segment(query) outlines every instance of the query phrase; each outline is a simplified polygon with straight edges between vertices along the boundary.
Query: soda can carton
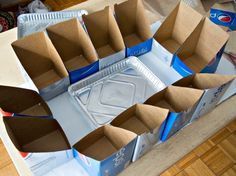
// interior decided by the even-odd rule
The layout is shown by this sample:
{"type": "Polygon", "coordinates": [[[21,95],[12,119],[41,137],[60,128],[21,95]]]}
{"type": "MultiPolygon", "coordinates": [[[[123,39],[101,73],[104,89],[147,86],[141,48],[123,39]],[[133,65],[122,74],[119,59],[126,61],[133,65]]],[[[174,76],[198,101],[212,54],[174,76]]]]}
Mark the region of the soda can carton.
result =
{"type": "Polygon", "coordinates": [[[222,3],[224,4],[217,3],[212,6],[210,10],[210,17],[209,17],[211,21],[218,25],[224,26],[229,28],[231,30],[236,30],[236,17],[235,6],[235,2],[229,2],[227,3],[222,3]]]}
{"type": "Polygon", "coordinates": [[[158,58],[171,67],[173,56],[178,50],[200,22],[203,17],[199,13],[189,6],[182,1],[180,1],[180,2],[165,19],[153,37],[154,39],[153,44],[158,55],[158,58]]]}
{"type": "Polygon", "coordinates": [[[77,143],[73,146],[74,150],[74,155],[77,160],[80,164],[87,171],[90,176],[115,176],[123,170],[130,164],[136,142],[137,135],[135,133],[119,128],[108,125],[98,128],[83,138],[77,143]]]}
{"type": "Polygon", "coordinates": [[[48,117],[52,117],[52,113],[50,109],[47,104],[37,92],[33,91],[34,90],[20,88],[7,86],[0,86],[0,109],[2,109],[2,113],[3,115],[9,112],[8,116],[29,116],[48,117]]]}
{"type": "Polygon", "coordinates": [[[75,18],[70,20],[59,23],[51,26],[46,29],[48,34],[48,35],[60,56],[66,68],[69,73],[70,81],[71,84],[77,82],[77,81],[86,77],[98,71],[99,67],[98,58],[94,47],[92,43],[84,29],[78,19],[75,18]]]}
{"type": "Polygon", "coordinates": [[[19,60],[30,77],[38,89],[40,94],[45,100],[49,100],[58,95],[66,91],[70,83],[68,73],[58,53],[50,40],[47,35],[43,32],[38,32],[20,39],[12,43],[12,46],[19,60]]]}
{"type": "Polygon", "coordinates": [[[146,104],[155,106],[168,109],[169,113],[167,118],[165,127],[162,134],[161,139],[163,141],[165,141],[172,136],[177,132],[191,122],[191,118],[204,92],[203,90],[174,86],[170,86],[166,88],[150,97],[145,103],[146,104]]]}
{"type": "Polygon", "coordinates": [[[120,30],[123,37],[124,42],[126,46],[126,57],[133,56],[138,56],[146,53],[150,51],[152,46],[152,36],[148,18],[146,15],[142,0],[129,0],[119,4],[115,4],[114,7],[116,19],[120,30]]]}
{"type": "Polygon", "coordinates": [[[126,110],[116,117],[111,123],[111,125],[131,131],[137,134],[138,135],[137,139],[132,160],[133,162],[137,160],[146,153],[153,147],[153,145],[159,142],[163,131],[165,126],[166,119],[168,115],[169,110],[167,109],[157,107],[149,105],[141,104],[136,104],[126,110]]]}
{"type": "Polygon", "coordinates": [[[201,90],[204,90],[203,96],[202,96],[200,101],[192,117],[191,121],[192,121],[204,115],[214,109],[219,103],[223,101],[222,98],[225,94],[227,91],[231,93],[226,97],[223,99],[225,100],[236,93],[236,82],[235,80],[236,76],[234,75],[228,75],[208,74],[204,74],[198,73],[200,74],[196,74],[183,78],[172,85],[184,87],[189,87],[201,90]]]}
{"type": "Polygon", "coordinates": [[[8,134],[15,147],[20,151],[25,162],[35,176],[40,176],[44,175],[48,172],[57,167],[73,159],[73,153],[70,146],[64,133],[60,126],[56,120],[52,118],[43,118],[27,116],[18,116],[10,117],[4,116],[3,120],[8,134]]]}
{"type": "Polygon", "coordinates": [[[194,73],[214,73],[216,70],[219,63],[229,36],[226,32],[207,18],[205,18],[199,24],[188,38],[177,52],[174,57],[174,59],[172,63],[172,67],[176,69],[183,77],[190,75],[194,73]]]}
{"type": "Polygon", "coordinates": [[[88,15],[82,15],[86,29],[95,48],[97,52],[99,59],[99,70],[100,70],[109,66],[125,58],[125,45],[120,31],[119,28],[112,11],[110,7],[105,7],[104,9],[90,14],[88,15]]]}

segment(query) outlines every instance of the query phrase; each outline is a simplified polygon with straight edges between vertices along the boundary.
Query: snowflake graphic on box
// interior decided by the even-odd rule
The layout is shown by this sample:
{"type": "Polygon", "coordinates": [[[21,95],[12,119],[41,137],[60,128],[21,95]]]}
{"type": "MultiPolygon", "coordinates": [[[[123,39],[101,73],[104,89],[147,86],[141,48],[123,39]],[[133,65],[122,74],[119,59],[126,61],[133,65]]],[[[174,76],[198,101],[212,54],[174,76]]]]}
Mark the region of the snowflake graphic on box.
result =
{"type": "Polygon", "coordinates": [[[113,160],[115,164],[113,165],[116,167],[120,166],[125,160],[124,156],[125,157],[124,151],[125,153],[125,148],[123,148],[117,152],[116,156],[113,160]]]}

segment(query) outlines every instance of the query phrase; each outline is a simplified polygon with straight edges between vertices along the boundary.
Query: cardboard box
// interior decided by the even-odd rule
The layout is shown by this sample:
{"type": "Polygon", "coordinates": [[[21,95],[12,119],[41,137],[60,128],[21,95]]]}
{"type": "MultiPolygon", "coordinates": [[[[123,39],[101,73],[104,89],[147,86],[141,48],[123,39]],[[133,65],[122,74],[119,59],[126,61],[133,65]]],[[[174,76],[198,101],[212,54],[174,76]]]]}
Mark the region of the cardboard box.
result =
{"type": "Polygon", "coordinates": [[[229,37],[229,36],[225,31],[215,24],[211,22],[208,18],[205,18],[195,29],[193,33],[191,34],[178,51],[174,58],[172,66],[183,76],[187,76],[193,73],[200,73],[198,72],[207,73],[214,73],[216,70],[220,60],[223,53],[224,48],[229,37]]]}
{"type": "Polygon", "coordinates": [[[149,105],[140,104],[136,104],[120,114],[111,122],[111,125],[131,131],[137,134],[138,135],[136,144],[132,160],[133,162],[140,158],[142,156],[151,149],[153,145],[157,143],[160,139],[165,126],[166,119],[168,115],[169,110],[149,105]]]}
{"type": "Polygon", "coordinates": [[[231,30],[236,30],[236,18],[235,3],[233,2],[230,2],[222,4],[216,3],[212,8],[211,6],[210,15],[210,20],[216,24],[227,27],[231,30]]]}
{"type": "Polygon", "coordinates": [[[157,48],[157,53],[159,53],[159,59],[160,59],[165,63],[169,65],[171,65],[173,56],[178,50],[184,42],[190,35],[196,27],[200,22],[202,18],[202,15],[200,14],[182,1],[181,1],[166,18],[152,38],[156,39],[152,42],[155,42],[158,47],[157,48]]]}
{"type": "Polygon", "coordinates": [[[214,109],[217,104],[221,101],[226,91],[228,91],[232,92],[230,96],[229,94],[224,100],[228,98],[236,93],[236,88],[235,81],[236,76],[234,75],[227,75],[207,74],[196,74],[183,78],[172,85],[186,87],[191,87],[197,89],[204,90],[204,93],[192,117],[191,121],[192,121],[204,115],[214,109]],[[233,83],[235,86],[231,86],[233,83]]]}
{"type": "Polygon", "coordinates": [[[146,104],[168,109],[170,112],[167,118],[165,127],[161,137],[161,141],[165,141],[170,137],[189,123],[194,112],[204,92],[203,90],[174,86],[170,86],[155,94],[148,99],[145,103],[146,104]]]}
{"type": "Polygon", "coordinates": [[[49,118],[38,118],[26,116],[24,117],[20,116],[20,117],[14,116],[16,117],[4,117],[2,118],[9,136],[16,148],[20,151],[26,163],[29,167],[33,174],[37,176],[43,175],[55,168],[69,161],[73,158],[73,153],[63,131],[60,126],[55,119],[49,118]]]}
{"type": "Polygon", "coordinates": [[[33,81],[36,86],[39,90],[41,96],[46,100],[48,100],[66,91],[70,83],[67,71],[60,57],[49,38],[43,32],[39,32],[28,36],[16,41],[12,43],[12,46],[21,63],[26,71],[33,81]]]}
{"type": "Polygon", "coordinates": [[[86,29],[95,48],[100,59],[99,60],[99,66],[100,70],[108,66],[125,58],[125,47],[123,39],[116,21],[114,16],[110,7],[106,7],[104,10],[98,11],[88,15],[82,15],[86,29]]]}
{"type": "Polygon", "coordinates": [[[122,35],[126,46],[126,57],[133,56],[138,56],[143,54],[151,50],[152,42],[152,37],[148,19],[145,13],[144,7],[142,1],[143,0],[129,0],[122,3],[114,5],[116,19],[122,35]]]}
{"type": "Polygon", "coordinates": [[[52,113],[45,101],[44,101],[38,93],[32,90],[19,88],[6,86],[0,86],[0,108],[3,111],[7,112],[14,116],[25,116],[23,115],[33,116],[48,117],[52,116],[52,113]]]}
{"type": "Polygon", "coordinates": [[[104,175],[115,176],[128,166],[131,161],[136,141],[137,136],[135,133],[119,128],[108,125],[107,126],[103,126],[97,129],[86,136],[73,146],[74,148],[74,154],[79,163],[86,169],[90,176],[100,176],[104,175]]]}
{"type": "Polygon", "coordinates": [[[84,30],[78,19],[75,18],[70,20],[53,25],[47,28],[47,32],[53,44],[57,50],[65,66],[69,73],[70,78],[70,82],[73,83],[90,75],[98,71],[99,70],[99,66],[97,55],[93,45],[87,34],[84,30]]]}

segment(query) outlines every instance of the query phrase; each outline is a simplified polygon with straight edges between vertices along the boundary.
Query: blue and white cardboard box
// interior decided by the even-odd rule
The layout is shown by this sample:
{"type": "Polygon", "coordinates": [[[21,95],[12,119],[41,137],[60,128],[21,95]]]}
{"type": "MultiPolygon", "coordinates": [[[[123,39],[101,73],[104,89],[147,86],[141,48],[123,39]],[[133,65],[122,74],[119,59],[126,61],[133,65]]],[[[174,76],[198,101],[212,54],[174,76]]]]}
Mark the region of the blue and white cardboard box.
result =
{"type": "Polygon", "coordinates": [[[104,9],[90,14],[88,15],[82,15],[85,26],[87,32],[96,50],[99,60],[99,70],[100,70],[109,66],[125,58],[125,47],[123,39],[117,23],[112,11],[110,7],[105,7],[104,9]]]}
{"type": "Polygon", "coordinates": [[[172,11],[166,18],[161,25],[153,37],[154,39],[153,43],[155,44],[159,59],[160,59],[169,66],[171,66],[173,56],[178,50],[182,45],[187,38],[193,31],[200,22],[203,16],[182,1],[172,10],[172,11]]]}
{"type": "Polygon", "coordinates": [[[116,117],[111,123],[111,125],[131,131],[137,134],[138,135],[137,140],[135,147],[134,152],[132,159],[133,163],[146,153],[153,147],[153,145],[159,142],[163,131],[165,126],[166,119],[168,115],[169,110],[149,105],[141,104],[137,104],[129,108],[116,117]]]}
{"type": "Polygon", "coordinates": [[[148,99],[145,103],[146,104],[168,109],[169,110],[169,114],[167,118],[165,127],[163,132],[161,138],[162,141],[166,141],[166,140],[189,123],[192,115],[201,98],[204,91],[196,89],[174,86],[170,86],[155,94],[148,99]]]}
{"type": "Polygon", "coordinates": [[[133,56],[139,56],[146,53],[150,51],[152,46],[152,36],[150,27],[149,22],[146,15],[143,4],[141,0],[129,0],[119,4],[115,4],[115,7],[114,5],[116,19],[120,30],[123,37],[124,42],[126,46],[126,57],[133,56]]]}
{"type": "Polygon", "coordinates": [[[68,141],[65,135],[60,126],[56,120],[52,118],[43,118],[27,116],[20,117],[16,116],[3,116],[3,121],[5,125],[8,134],[15,147],[16,147],[21,154],[26,164],[35,176],[41,176],[45,174],[55,168],[73,159],[73,153],[68,141]]]}
{"type": "Polygon", "coordinates": [[[172,67],[184,77],[190,75],[194,73],[214,73],[216,70],[222,55],[229,36],[225,31],[215,24],[211,22],[208,18],[205,18],[195,29],[192,33],[177,52],[174,57],[172,63],[172,67]]]}
{"type": "Polygon", "coordinates": [[[99,128],[90,133],[73,146],[74,156],[80,164],[87,171],[90,176],[108,176],[106,175],[115,176],[123,170],[130,164],[136,142],[137,135],[135,133],[119,128],[108,125],[100,127],[99,128]]]}
{"type": "Polygon", "coordinates": [[[27,36],[12,43],[12,46],[20,62],[38,89],[40,94],[44,100],[49,100],[58,95],[66,91],[70,83],[68,73],[61,59],[51,41],[48,37],[44,32],[39,32],[31,35],[27,36]]]}
{"type": "Polygon", "coordinates": [[[223,99],[225,100],[236,93],[236,86],[232,86],[230,85],[235,85],[235,76],[233,75],[228,75],[208,74],[196,74],[183,78],[172,85],[184,87],[189,87],[197,89],[204,90],[204,92],[192,116],[191,121],[192,121],[204,115],[214,109],[221,100],[222,103],[222,97],[225,95],[226,91],[230,91],[232,93],[223,99]]]}
{"type": "Polygon", "coordinates": [[[32,90],[14,87],[6,86],[0,86],[0,114],[1,112],[8,113],[10,117],[11,116],[25,116],[46,117],[52,117],[52,113],[50,109],[47,104],[38,93],[32,90]]]}
{"type": "Polygon", "coordinates": [[[85,31],[78,19],[75,18],[70,20],[59,23],[48,27],[47,29],[47,33],[60,56],[66,68],[69,73],[70,79],[70,83],[74,83],[98,71],[99,71],[99,63],[97,55],[94,47],[88,35],[85,31]]]}
{"type": "Polygon", "coordinates": [[[211,8],[210,13],[210,17],[209,17],[211,21],[218,25],[224,26],[229,28],[231,30],[236,30],[236,14],[234,4],[232,1],[231,3],[227,3],[221,4],[217,3],[212,7],[211,8]]]}

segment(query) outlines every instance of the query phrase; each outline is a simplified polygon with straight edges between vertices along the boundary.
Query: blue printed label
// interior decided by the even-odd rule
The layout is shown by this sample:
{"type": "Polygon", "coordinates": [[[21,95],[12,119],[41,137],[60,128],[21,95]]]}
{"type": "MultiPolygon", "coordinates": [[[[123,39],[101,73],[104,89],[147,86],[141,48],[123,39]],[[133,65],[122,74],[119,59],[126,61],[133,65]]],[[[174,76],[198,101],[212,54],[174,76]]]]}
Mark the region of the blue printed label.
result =
{"type": "Polygon", "coordinates": [[[152,40],[152,38],[147,40],[146,41],[132,47],[128,48],[126,48],[126,57],[133,56],[139,56],[144,54],[150,51],[151,51],[152,47],[153,38],[152,40]]]}

